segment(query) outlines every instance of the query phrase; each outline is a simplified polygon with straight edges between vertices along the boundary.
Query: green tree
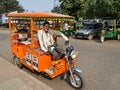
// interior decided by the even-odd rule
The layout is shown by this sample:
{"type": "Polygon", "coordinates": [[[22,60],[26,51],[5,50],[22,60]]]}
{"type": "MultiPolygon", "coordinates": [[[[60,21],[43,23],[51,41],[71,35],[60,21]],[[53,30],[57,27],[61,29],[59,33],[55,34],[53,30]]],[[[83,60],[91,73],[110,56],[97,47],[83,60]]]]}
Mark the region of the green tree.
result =
{"type": "Polygon", "coordinates": [[[87,0],[59,0],[60,4],[61,2],[60,6],[62,10],[63,15],[64,14],[67,14],[73,16],[75,16],[78,21],[79,17],[83,16],[85,12],[85,1],[87,0]]]}
{"type": "Polygon", "coordinates": [[[120,18],[120,9],[119,11],[120,5],[120,0],[59,0],[60,3],[61,13],[70,15],[75,16],[77,20],[81,17],[86,18],[94,18],[109,17],[120,18]]]}
{"type": "Polygon", "coordinates": [[[96,2],[96,16],[99,17],[105,17],[111,15],[112,15],[112,10],[111,12],[112,4],[111,0],[96,0],[95,4],[96,2]]]}
{"type": "Polygon", "coordinates": [[[85,15],[84,13],[85,17],[86,18],[95,18],[96,16],[96,7],[95,0],[87,0],[86,2],[85,15]]]}
{"type": "Polygon", "coordinates": [[[119,11],[120,5],[120,0],[90,0],[90,2],[88,2],[89,4],[88,3],[88,8],[86,12],[86,14],[88,18],[93,18],[91,17],[96,18],[107,17],[120,18],[120,9],[119,11]],[[89,3],[91,2],[91,4],[89,3]]]}
{"type": "Polygon", "coordinates": [[[112,2],[111,11],[112,9],[111,13],[112,11],[112,16],[117,17],[115,18],[120,18],[120,0],[115,0],[112,2]]]}
{"type": "Polygon", "coordinates": [[[53,8],[54,9],[50,11],[52,12],[57,13],[62,13],[62,11],[60,7],[61,6],[57,6],[53,8]]]}
{"type": "Polygon", "coordinates": [[[20,4],[19,6],[19,2],[16,0],[0,0],[0,14],[4,13],[8,13],[14,11],[16,11],[21,12],[25,10],[23,8],[20,4]]]}

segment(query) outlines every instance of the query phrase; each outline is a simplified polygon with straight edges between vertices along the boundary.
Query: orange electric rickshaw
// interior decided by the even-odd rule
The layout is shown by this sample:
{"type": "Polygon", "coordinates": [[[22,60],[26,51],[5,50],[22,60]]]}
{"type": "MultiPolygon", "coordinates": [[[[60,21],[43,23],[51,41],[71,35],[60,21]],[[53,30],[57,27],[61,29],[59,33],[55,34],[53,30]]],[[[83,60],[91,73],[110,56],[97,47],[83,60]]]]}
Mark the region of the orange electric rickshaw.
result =
{"type": "MultiPolygon", "coordinates": [[[[25,13],[9,13],[8,15],[8,19],[10,31],[10,36],[11,52],[14,57],[13,56],[13,61],[14,65],[22,69],[23,65],[33,71],[37,71],[38,73],[43,72],[48,76],[51,78],[53,78],[60,75],[60,78],[69,80],[70,84],[71,85],[76,88],[80,88],[83,87],[83,79],[81,75],[82,71],[78,68],[74,68],[74,64],[77,54],[74,50],[70,42],[67,48],[65,50],[65,57],[56,61],[53,61],[50,54],[42,51],[40,49],[40,42],[38,41],[38,37],[37,32],[42,29],[42,25],[44,21],[48,21],[51,23],[51,27],[54,23],[56,25],[55,30],[58,30],[59,28],[59,23],[62,22],[66,21],[70,21],[74,22],[75,20],[75,18],[71,16],[61,14],[51,13],[39,12],[35,12],[29,13],[31,12],[27,12],[25,13]]],[[[55,39],[57,43],[57,38],[55,38],[55,39]]]]}

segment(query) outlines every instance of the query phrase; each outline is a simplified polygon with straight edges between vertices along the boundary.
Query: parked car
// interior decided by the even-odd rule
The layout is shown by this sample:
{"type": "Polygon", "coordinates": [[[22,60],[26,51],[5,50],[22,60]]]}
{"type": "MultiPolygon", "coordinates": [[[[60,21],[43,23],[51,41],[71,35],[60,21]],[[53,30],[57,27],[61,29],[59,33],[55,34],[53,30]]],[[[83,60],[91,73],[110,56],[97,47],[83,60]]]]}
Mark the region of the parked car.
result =
{"type": "Polygon", "coordinates": [[[85,38],[89,40],[93,39],[93,37],[97,37],[99,32],[103,29],[103,24],[101,23],[93,23],[89,24],[86,24],[83,28],[76,31],[75,33],[75,37],[78,38],[85,38]]]}

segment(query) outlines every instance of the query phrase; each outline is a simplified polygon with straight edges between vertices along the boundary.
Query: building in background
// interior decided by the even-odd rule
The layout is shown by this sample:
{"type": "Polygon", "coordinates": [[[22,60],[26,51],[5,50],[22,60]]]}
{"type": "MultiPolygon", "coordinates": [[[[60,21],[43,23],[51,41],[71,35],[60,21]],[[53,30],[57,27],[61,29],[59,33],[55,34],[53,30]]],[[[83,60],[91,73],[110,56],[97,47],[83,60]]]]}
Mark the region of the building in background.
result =
{"type": "MultiPolygon", "coordinates": [[[[5,13],[1,15],[0,21],[0,25],[7,27],[8,27],[8,16],[7,18],[8,13],[5,13]]],[[[9,12],[12,13],[17,13],[17,11],[13,11],[15,12],[9,12]]]]}
{"type": "Polygon", "coordinates": [[[8,19],[7,14],[2,14],[1,19],[1,24],[7,24],[8,23],[8,19]]]}

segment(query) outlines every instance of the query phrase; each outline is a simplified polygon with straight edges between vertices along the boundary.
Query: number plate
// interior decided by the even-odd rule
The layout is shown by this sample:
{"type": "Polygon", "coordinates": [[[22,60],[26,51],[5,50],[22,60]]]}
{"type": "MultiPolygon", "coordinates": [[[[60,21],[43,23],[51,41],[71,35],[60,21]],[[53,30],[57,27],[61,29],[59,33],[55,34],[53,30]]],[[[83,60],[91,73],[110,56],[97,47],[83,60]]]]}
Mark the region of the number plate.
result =
{"type": "Polygon", "coordinates": [[[27,34],[19,34],[19,38],[21,39],[22,38],[27,38],[27,34]]]}

